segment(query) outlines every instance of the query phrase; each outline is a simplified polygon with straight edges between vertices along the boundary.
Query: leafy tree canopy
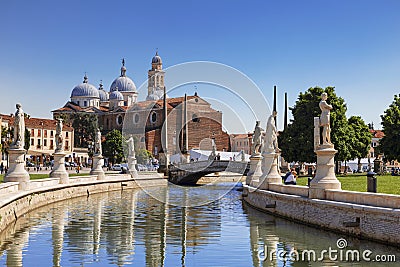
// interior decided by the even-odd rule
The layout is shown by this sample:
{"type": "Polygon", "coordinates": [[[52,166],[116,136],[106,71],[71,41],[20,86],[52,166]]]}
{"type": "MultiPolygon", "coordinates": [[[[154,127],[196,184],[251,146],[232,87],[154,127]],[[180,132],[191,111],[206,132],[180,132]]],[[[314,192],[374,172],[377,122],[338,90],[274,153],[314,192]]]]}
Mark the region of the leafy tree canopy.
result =
{"type": "Polygon", "coordinates": [[[149,158],[150,159],[152,157],[151,152],[145,149],[139,148],[136,153],[137,162],[140,164],[146,164],[149,158]]]}
{"type": "Polygon", "coordinates": [[[116,129],[115,129],[111,131],[105,136],[105,142],[104,140],[102,144],[103,156],[107,157],[112,164],[120,163],[123,161],[124,157],[124,152],[123,137],[120,131],[116,129]]]}
{"type": "Polygon", "coordinates": [[[390,105],[388,109],[386,109],[383,115],[381,115],[383,129],[385,136],[381,140],[378,148],[380,152],[384,154],[386,160],[390,161],[395,160],[400,161],[400,98],[398,95],[394,95],[394,100],[390,105]]]}
{"type": "Polygon", "coordinates": [[[79,113],[75,113],[70,115],[69,121],[71,121],[74,129],[74,147],[82,147],[87,148],[89,142],[94,140],[95,133],[97,132],[98,124],[98,119],[95,114],[79,113]]]}
{"type": "Polygon", "coordinates": [[[354,138],[351,139],[351,159],[355,159],[357,158],[359,159],[367,157],[370,147],[372,136],[370,132],[369,131],[369,127],[368,127],[360,116],[353,116],[348,119],[348,123],[351,128],[352,129],[354,138]]]}

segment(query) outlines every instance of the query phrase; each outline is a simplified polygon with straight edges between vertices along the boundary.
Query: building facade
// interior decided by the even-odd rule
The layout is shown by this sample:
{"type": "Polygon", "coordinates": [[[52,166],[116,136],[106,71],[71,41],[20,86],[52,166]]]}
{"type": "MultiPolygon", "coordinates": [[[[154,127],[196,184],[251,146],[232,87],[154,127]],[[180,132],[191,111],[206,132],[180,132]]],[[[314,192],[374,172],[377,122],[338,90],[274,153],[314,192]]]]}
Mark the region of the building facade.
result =
{"type": "MultiPolygon", "coordinates": [[[[30,135],[29,146],[27,153],[27,160],[41,166],[49,164],[53,158],[53,154],[55,150],[55,146],[56,120],[39,118],[35,118],[25,117],[25,126],[30,135]]],[[[63,130],[64,142],[63,146],[68,158],[73,157],[74,132],[73,128],[67,125],[63,125],[63,130]]],[[[13,128],[14,120],[14,114],[6,115],[0,114],[2,118],[2,127],[10,130],[13,128]]],[[[12,142],[12,135],[7,142],[12,142]]]]}
{"type": "Polygon", "coordinates": [[[234,152],[239,152],[243,150],[246,154],[250,154],[251,156],[252,150],[251,152],[252,142],[252,133],[249,133],[245,134],[230,134],[230,138],[231,150],[234,152]]]}
{"type": "Polygon", "coordinates": [[[105,91],[101,82],[98,89],[91,85],[86,74],[82,83],[73,88],[70,100],[61,108],[53,111],[53,117],[64,116],[76,113],[96,114],[103,135],[114,129],[122,130],[124,134],[133,134],[138,141],[138,145],[149,150],[157,159],[160,153],[164,153],[162,138],[162,130],[165,120],[165,108],[167,113],[168,127],[167,131],[168,139],[168,154],[172,155],[193,148],[199,148],[214,139],[218,150],[230,151],[229,135],[222,130],[222,113],[212,108],[210,104],[196,94],[192,96],[184,97],[166,98],[164,106],[165,82],[165,73],[162,66],[162,60],[157,51],[151,62],[151,68],[148,72],[148,83],[146,101],[137,101],[138,95],[135,84],[126,74],[125,60],[123,60],[120,75],[111,84],[109,92],[105,91]]]}

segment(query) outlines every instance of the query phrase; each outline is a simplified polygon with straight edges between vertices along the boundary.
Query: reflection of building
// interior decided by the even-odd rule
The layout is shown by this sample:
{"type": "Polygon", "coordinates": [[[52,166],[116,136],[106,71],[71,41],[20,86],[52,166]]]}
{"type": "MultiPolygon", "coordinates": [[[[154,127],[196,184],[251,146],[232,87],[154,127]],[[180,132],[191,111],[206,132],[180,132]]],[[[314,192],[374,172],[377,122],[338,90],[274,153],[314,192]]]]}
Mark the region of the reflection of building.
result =
{"type": "MultiPolygon", "coordinates": [[[[55,147],[56,120],[49,119],[35,118],[25,118],[25,128],[29,131],[30,135],[30,146],[27,152],[28,156],[31,156],[31,161],[42,164],[46,161],[49,162],[52,154],[54,153],[55,147]]],[[[63,130],[64,144],[63,144],[65,152],[68,154],[72,153],[73,149],[74,139],[74,132],[73,128],[65,124],[64,123],[63,130]]],[[[4,128],[13,128],[14,119],[12,115],[4,115],[0,114],[0,118],[1,116],[3,121],[2,123],[4,128]]]]}
{"type": "MultiPolygon", "coordinates": [[[[138,139],[150,151],[156,156],[163,152],[161,142],[161,130],[165,119],[163,111],[163,99],[165,87],[165,73],[162,67],[161,57],[157,53],[152,59],[151,68],[148,72],[148,87],[146,101],[137,102],[138,94],[133,80],[126,75],[125,61],[123,59],[120,75],[112,82],[109,92],[104,91],[102,83],[98,89],[90,84],[86,75],[82,83],[73,88],[70,100],[61,108],[53,111],[53,117],[66,116],[76,113],[96,114],[103,134],[115,129],[123,130],[127,121],[138,139]],[[125,119],[128,110],[132,117],[125,119]]],[[[227,133],[222,130],[222,113],[213,109],[209,103],[196,94],[188,97],[187,113],[188,123],[189,148],[199,148],[203,139],[215,139],[217,150],[230,151],[229,137],[227,133]]],[[[168,142],[170,155],[184,150],[184,143],[185,133],[181,130],[184,124],[183,117],[184,97],[166,98],[168,118],[168,142]]]]}

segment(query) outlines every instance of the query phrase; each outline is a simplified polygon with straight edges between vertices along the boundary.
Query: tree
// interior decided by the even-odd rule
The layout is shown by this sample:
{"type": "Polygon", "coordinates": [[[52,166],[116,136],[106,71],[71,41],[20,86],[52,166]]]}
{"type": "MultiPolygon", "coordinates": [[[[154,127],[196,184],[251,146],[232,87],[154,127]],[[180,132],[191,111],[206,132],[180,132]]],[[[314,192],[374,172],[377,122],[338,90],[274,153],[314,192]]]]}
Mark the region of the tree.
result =
{"type": "Polygon", "coordinates": [[[381,115],[383,130],[385,134],[383,138],[380,140],[378,148],[380,152],[384,154],[385,160],[389,161],[394,160],[400,161],[400,100],[400,96],[394,94],[394,99],[392,103],[389,108],[385,110],[383,115],[381,115]]]}
{"type": "Polygon", "coordinates": [[[348,119],[348,123],[352,130],[352,137],[350,145],[351,147],[351,158],[353,159],[358,158],[358,167],[357,171],[361,173],[361,158],[367,157],[370,147],[372,136],[369,131],[369,127],[365,123],[360,116],[353,116],[348,119]]]}
{"type": "Polygon", "coordinates": [[[25,150],[28,151],[30,147],[30,131],[26,128],[25,127],[24,147],[25,150]]]}
{"type": "Polygon", "coordinates": [[[123,139],[122,135],[120,131],[116,129],[114,129],[106,135],[105,140],[102,144],[103,152],[103,156],[107,157],[113,164],[117,163],[121,163],[124,157],[124,150],[123,139]]]}
{"type": "Polygon", "coordinates": [[[150,159],[152,157],[151,152],[145,149],[138,149],[136,153],[137,162],[140,164],[146,164],[149,158],[150,159]]]}
{"type": "Polygon", "coordinates": [[[81,113],[75,113],[70,116],[69,121],[72,122],[72,126],[74,129],[74,147],[80,147],[84,148],[88,147],[89,142],[94,140],[95,133],[97,132],[98,124],[98,120],[97,115],[93,114],[81,113]]]}
{"type": "Polygon", "coordinates": [[[316,154],[314,153],[313,134],[313,117],[319,117],[321,113],[319,106],[321,95],[324,91],[328,94],[328,98],[327,102],[333,106],[330,116],[331,130],[331,140],[338,152],[335,157],[336,160],[347,160],[351,158],[349,140],[349,134],[352,132],[347,123],[346,115],[345,115],[347,108],[343,98],[337,96],[333,87],[326,87],[325,89],[318,87],[313,87],[308,89],[305,93],[300,93],[294,106],[291,110],[293,115],[293,119],[286,129],[279,135],[279,144],[282,151],[282,156],[289,162],[297,161],[302,162],[316,162],[316,154]]]}

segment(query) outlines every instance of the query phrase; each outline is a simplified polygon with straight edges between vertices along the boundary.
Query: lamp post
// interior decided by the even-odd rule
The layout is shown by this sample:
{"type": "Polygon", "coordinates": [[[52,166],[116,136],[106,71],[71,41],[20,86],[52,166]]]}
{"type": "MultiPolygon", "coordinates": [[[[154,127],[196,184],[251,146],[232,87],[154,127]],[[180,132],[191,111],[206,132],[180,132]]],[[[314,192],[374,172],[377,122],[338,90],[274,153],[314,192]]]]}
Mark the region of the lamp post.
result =
{"type": "Polygon", "coordinates": [[[92,141],[89,141],[88,144],[88,155],[91,162],[90,163],[91,169],[93,166],[93,152],[94,146],[92,141]]]}
{"type": "MultiPolygon", "coordinates": [[[[10,137],[10,133],[8,129],[6,135],[6,136],[2,138],[1,137],[2,145],[2,154],[5,155],[6,163],[6,167],[8,170],[9,166],[9,160],[8,153],[10,137]]],[[[4,159],[4,156],[3,157],[4,159]]]]}

